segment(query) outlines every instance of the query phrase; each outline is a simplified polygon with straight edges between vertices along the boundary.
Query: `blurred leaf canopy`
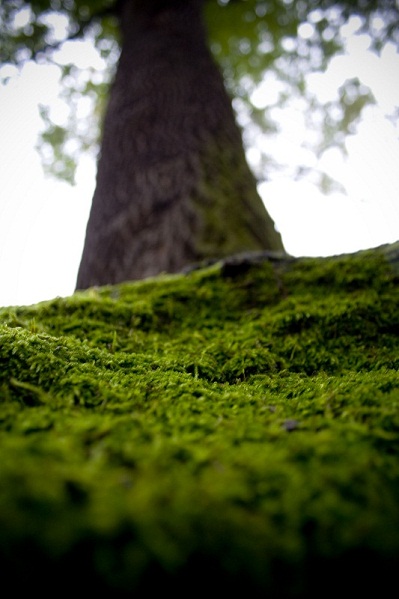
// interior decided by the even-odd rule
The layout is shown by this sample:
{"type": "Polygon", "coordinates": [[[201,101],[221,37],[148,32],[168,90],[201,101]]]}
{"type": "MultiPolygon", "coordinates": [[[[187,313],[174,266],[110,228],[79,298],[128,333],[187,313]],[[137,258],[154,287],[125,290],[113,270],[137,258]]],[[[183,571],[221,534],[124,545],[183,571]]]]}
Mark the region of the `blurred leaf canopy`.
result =
{"type": "MultiPolygon", "coordinates": [[[[314,133],[308,145],[317,156],[334,144],[344,150],[345,136],[353,130],[365,105],[373,101],[370,91],[356,77],[343,83],[335,99],[323,104],[307,88],[307,78],[311,72],[323,72],[333,56],[343,52],[344,42],[341,29],[352,19],[358,34],[367,33],[370,39],[370,47],[378,54],[388,42],[399,49],[399,3],[395,0],[204,0],[204,11],[211,49],[224,74],[227,87],[233,97],[238,119],[244,130],[244,141],[249,148],[260,135],[277,133],[279,128],[277,115],[294,101],[301,106],[306,127],[314,133]],[[278,91],[273,98],[260,106],[253,102],[254,94],[267,76],[274,83],[278,91]]],[[[46,171],[72,183],[79,155],[98,146],[101,119],[109,87],[119,54],[119,34],[115,11],[116,0],[32,0],[10,0],[0,4],[0,79],[7,82],[12,64],[21,69],[27,61],[33,60],[40,64],[54,63],[60,67],[62,86],[60,96],[69,107],[69,117],[63,125],[53,123],[50,109],[45,106],[40,107],[45,130],[38,145],[46,171]],[[80,69],[70,60],[62,58],[62,47],[85,39],[93,45],[104,66],[80,69]],[[86,115],[83,125],[78,105],[83,96],[92,101],[90,118],[86,115]]],[[[280,168],[271,151],[262,149],[255,170],[258,178],[265,178],[274,169],[280,168]]],[[[291,175],[295,177],[303,175],[309,168],[300,164],[291,175]]],[[[318,183],[328,189],[331,185],[322,172],[318,183]]],[[[151,0],[159,4],[169,0],[151,0]]]]}

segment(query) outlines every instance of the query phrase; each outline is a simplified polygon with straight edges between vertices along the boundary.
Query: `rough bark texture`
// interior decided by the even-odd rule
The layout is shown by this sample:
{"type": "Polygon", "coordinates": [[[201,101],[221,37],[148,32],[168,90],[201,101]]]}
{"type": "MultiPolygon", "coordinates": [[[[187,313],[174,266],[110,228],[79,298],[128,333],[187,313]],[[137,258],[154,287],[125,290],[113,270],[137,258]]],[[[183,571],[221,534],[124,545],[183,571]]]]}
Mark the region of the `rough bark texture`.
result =
{"type": "Polygon", "coordinates": [[[256,190],[256,182],[246,163],[241,137],[223,81],[207,47],[201,16],[201,0],[169,0],[149,2],[138,1],[121,2],[122,51],[105,118],[97,181],[76,288],[113,283],[155,275],[160,272],[176,272],[193,262],[208,258],[219,257],[246,250],[283,249],[282,242],[256,190]]]}

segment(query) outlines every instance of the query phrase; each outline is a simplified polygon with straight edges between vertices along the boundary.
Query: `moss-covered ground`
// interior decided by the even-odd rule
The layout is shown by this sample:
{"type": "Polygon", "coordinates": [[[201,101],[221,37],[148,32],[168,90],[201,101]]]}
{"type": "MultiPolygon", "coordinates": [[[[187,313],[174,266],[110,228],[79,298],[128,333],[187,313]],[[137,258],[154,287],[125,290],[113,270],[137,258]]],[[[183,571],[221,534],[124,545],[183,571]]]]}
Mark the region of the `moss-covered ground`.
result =
{"type": "Polygon", "coordinates": [[[379,598],[397,580],[399,569],[399,269],[386,247],[353,255],[324,259],[278,260],[233,260],[174,276],[92,290],[30,307],[4,308],[0,313],[0,566],[3,587],[53,595],[66,591],[144,597],[157,589],[179,596],[245,592],[247,597],[325,597],[374,591],[379,598]]]}

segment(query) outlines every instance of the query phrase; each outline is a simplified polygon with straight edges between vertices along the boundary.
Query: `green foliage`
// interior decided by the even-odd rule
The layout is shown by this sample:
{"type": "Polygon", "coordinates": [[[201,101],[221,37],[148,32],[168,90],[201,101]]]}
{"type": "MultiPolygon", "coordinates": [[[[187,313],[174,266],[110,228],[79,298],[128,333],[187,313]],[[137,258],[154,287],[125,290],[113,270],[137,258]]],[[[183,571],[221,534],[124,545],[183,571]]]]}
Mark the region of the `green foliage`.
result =
{"type": "MultiPolygon", "coordinates": [[[[309,109],[305,111],[309,130],[322,133],[312,149],[320,155],[332,142],[342,148],[345,134],[352,131],[361,113],[364,103],[373,100],[368,92],[358,88],[359,95],[348,104],[346,88],[353,86],[349,81],[335,101],[322,106],[307,90],[306,79],[310,71],[323,71],[331,57],[342,50],[341,28],[351,16],[358,15],[361,22],[360,31],[367,31],[371,36],[373,46],[378,52],[389,39],[399,47],[399,10],[394,0],[365,2],[361,0],[331,0],[294,2],[290,0],[207,0],[204,5],[211,47],[224,72],[227,86],[236,100],[235,107],[247,123],[245,139],[248,145],[261,133],[272,131],[276,126],[274,109],[288,106],[296,98],[305,98],[309,109]],[[279,98],[263,107],[261,116],[251,103],[251,95],[267,73],[272,73],[281,84],[279,98]],[[379,26],[374,25],[379,16],[379,26]]],[[[47,141],[51,140],[56,158],[53,162],[47,158],[47,166],[55,164],[54,174],[72,181],[78,153],[98,144],[99,126],[107,90],[118,55],[117,49],[119,36],[116,19],[112,15],[115,2],[111,0],[71,1],[63,3],[56,0],[35,0],[31,2],[12,0],[0,4],[0,57],[2,63],[9,62],[20,64],[31,58],[41,62],[57,60],[57,51],[65,40],[89,39],[108,63],[109,70],[92,77],[81,78],[76,71],[73,78],[63,68],[64,94],[71,108],[71,115],[64,127],[66,131],[64,139],[76,139],[74,152],[70,150],[71,144],[60,143],[48,121],[47,141]],[[98,95],[100,109],[93,109],[93,116],[89,125],[84,127],[76,112],[76,96],[90,94],[98,95]],[[65,32],[60,32],[54,25],[65,21],[65,32]]],[[[265,153],[257,175],[261,179],[278,167],[273,156],[265,153]]],[[[320,173],[320,181],[326,181],[326,174],[320,173]]],[[[307,170],[299,167],[297,177],[307,170]]]]}
{"type": "Polygon", "coordinates": [[[40,589],[49,592],[62,580],[63,588],[121,595],[149,593],[158,586],[183,596],[189,584],[199,591],[245,591],[249,596],[300,597],[335,596],[344,587],[352,593],[385,592],[395,580],[399,551],[399,466],[398,289],[397,254],[391,249],[329,259],[274,260],[242,259],[175,276],[91,290],[30,307],[1,310],[0,377],[0,551],[4,583],[12,582],[14,590],[40,589]]]}

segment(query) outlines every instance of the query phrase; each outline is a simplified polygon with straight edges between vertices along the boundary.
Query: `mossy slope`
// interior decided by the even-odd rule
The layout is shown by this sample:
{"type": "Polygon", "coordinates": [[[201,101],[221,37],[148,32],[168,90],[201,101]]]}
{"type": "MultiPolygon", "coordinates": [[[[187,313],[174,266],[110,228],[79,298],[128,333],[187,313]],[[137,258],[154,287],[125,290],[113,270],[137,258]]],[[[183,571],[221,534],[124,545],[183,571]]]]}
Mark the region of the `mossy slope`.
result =
{"type": "Polygon", "coordinates": [[[396,581],[399,564],[399,301],[397,268],[387,247],[350,256],[325,259],[281,260],[237,260],[180,275],[98,289],[29,307],[3,309],[0,313],[0,558],[3,582],[20,589],[104,591],[123,596],[135,592],[142,597],[159,586],[182,596],[192,591],[245,591],[247,596],[294,597],[332,596],[344,587],[348,592],[380,591],[396,581]]]}

